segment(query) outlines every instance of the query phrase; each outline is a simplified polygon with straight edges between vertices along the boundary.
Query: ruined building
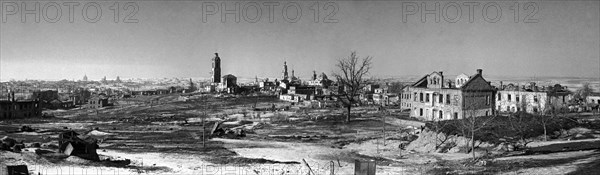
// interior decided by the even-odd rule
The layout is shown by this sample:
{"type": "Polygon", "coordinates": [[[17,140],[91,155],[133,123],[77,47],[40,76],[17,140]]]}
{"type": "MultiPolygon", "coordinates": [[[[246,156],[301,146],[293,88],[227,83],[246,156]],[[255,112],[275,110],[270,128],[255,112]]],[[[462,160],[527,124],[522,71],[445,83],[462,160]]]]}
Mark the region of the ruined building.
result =
{"type": "Polygon", "coordinates": [[[221,60],[217,53],[215,53],[215,57],[212,60],[212,72],[211,70],[212,78],[212,83],[220,83],[221,81],[221,60]]]}
{"type": "Polygon", "coordinates": [[[567,87],[561,86],[559,83],[553,86],[541,87],[532,82],[527,85],[523,85],[521,86],[512,84],[504,85],[500,81],[500,86],[496,96],[496,110],[500,112],[507,112],[509,113],[522,111],[536,114],[549,112],[549,110],[556,109],[567,108],[568,104],[572,97],[571,93],[567,89],[567,87]]]}
{"type": "Polygon", "coordinates": [[[42,113],[41,106],[39,103],[39,99],[29,100],[16,100],[14,92],[9,92],[8,99],[4,100],[0,100],[0,119],[11,119],[20,118],[39,117],[42,113]]]}
{"type": "Polygon", "coordinates": [[[496,89],[487,81],[483,77],[481,69],[477,69],[477,73],[471,76],[459,75],[454,82],[450,80],[446,80],[442,72],[434,72],[425,76],[411,86],[407,86],[401,95],[401,109],[410,110],[410,116],[427,120],[442,120],[459,119],[473,116],[473,117],[493,115],[495,111],[494,96],[496,89]]]}
{"type": "MultiPolygon", "coordinates": [[[[212,60],[212,72],[211,70],[212,78],[211,76],[212,81],[210,85],[206,87],[206,91],[213,92],[219,92],[234,93],[236,92],[238,88],[237,81],[237,77],[231,74],[227,74],[227,75],[221,77],[221,60],[217,53],[215,53],[215,57],[212,60]]],[[[193,85],[190,78],[190,87],[193,85]]]]}
{"type": "Polygon", "coordinates": [[[237,77],[231,74],[226,74],[228,75],[223,76],[219,87],[219,91],[224,91],[228,93],[235,93],[237,88],[238,88],[237,81],[237,77]]]}

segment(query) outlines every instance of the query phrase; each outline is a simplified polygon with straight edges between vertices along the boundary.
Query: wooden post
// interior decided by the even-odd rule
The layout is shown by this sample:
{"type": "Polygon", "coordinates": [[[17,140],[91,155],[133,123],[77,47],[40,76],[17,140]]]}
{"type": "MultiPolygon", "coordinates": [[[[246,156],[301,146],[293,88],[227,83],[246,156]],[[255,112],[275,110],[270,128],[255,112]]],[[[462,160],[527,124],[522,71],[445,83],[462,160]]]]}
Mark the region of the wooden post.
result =
{"type": "Polygon", "coordinates": [[[376,141],[376,148],[378,155],[380,153],[379,150],[379,140],[378,139],[374,140],[376,141]]]}
{"type": "Polygon", "coordinates": [[[305,167],[306,165],[309,170],[309,174],[308,172],[309,175],[311,174],[315,175],[315,173],[314,173],[309,165],[305,160],[306,159],[302,159],[302,160],[305,165],[305,167]]]}
{"type": "Polygon", "coordinates": [[[205,143],[205,128],[206,130],[205,125],[205,116],[206,118],[205,114],[203,117],[202,115],[202,136],[203,148],[207,147],[206,146],[205,143]]]}
{"type": "Polygon", "coordinates": [[[330,175],[334,175],[334,173],[335,163],[332,161],[330,161],[330,175]]]}
{"type": "Polygon", "coordinates": [[[383,146],[386,146],[386,132],[385,127],[386,123],[385,122],[386,112],[385,108],[382,107],[383,115],[382,114],[383,128],[383,146]]]}

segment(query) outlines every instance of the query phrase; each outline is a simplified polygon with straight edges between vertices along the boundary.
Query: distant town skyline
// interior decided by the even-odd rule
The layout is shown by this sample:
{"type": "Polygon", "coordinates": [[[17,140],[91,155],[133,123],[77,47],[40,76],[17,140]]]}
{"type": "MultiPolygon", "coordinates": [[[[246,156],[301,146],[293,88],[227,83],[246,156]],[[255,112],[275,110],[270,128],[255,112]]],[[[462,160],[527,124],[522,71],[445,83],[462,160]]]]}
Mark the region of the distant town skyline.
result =
{"type": "MultiPolygon", "coordinates": [[[[536,1],[531,4],[526,2],[484,1],[473,7],[475,15],[471,16],[468,2],[452,4],[446,1],[419,1],[409,2],[381,1],[369,2],[347,1],[317,2],[301,1],[291,5],[289,1],[280,1],[270,5],[264,1],[243,1],[237,2],[242,10],[221,16],[219,9],[232,9],[237,1],[136,1],[137,12],[130,18],[131,11],[120,11],[118,22],[114,22],[114,10],[110,10],[114,2],[95,2],[103,12],[96,22],[90,19],[96,11],[88,11],[88,18],[80,14],[83,7],[95,7],[83,1],[75,7],[73,22],[69,22],[68,7],[60,3],[62,14],[59,20],[52,24],[56,11],[42,11],[39,22],[35,22],[35,16],[27,14],[24,20],[18,11],[12,14],[11,7],[21,7],[22,3],[14,4],[2,3],[2,20],[0,24],[0,81],[31,79],[54,80],[81,80],[85,74],[91,80],[98,80],[105,76],[109,79],[121,78],[210,77],[211,59],[217,51],[222,60],[222,75],[231,74],[241,77],[280,77],[284,60],[297,76],[307,79],[313,72],[331,74],[335,69],[336,59],[348,57],[351,51],[356,51],[360,57],[374,56],[371,76],[377,77],[425,75],[433,70],[447,72],[451,74],[473,74],[475,69],[484,69],[484,75],[530,77],[556,76],[561,77],[600,77],[600,1],[536,1]],[[434,14],[421,14],[423,2],[427,9],[435,9],[435,3],[439,3],[438,20],[434,14]],[[501,10],[501,15],[494,19],[496,3],[501,10]],[[296,4],[302,11],[295,22],[296,4]],[[269,7],[274,8],[273,21],[269,19],[269,7]],[[315,2],[320,9],[315,22],[315,2]],[[511,6],[519,5],[520,12],[516,13],[511,6]],[[260,9],[262,15],[258,17],[255,9],[260,9]],[[461,10],[460,18],[455,14],[461,10]]],[[[40,1],[40,9],[55,9],[49,2],[40,1]]],[[[126,6],[131,10],[134,5],[119,1],[122,9],[126,6]]]]}

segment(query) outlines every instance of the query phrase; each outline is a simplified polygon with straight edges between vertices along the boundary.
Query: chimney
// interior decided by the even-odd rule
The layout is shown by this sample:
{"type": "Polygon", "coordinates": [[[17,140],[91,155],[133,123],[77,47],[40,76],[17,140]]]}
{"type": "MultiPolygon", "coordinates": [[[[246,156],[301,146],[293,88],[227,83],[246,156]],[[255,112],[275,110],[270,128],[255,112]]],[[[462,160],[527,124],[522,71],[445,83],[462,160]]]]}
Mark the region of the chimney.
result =
{"type": "Polygon", "coordinates": [[[12,92],[11,93],[12,102],[15,102],[15,95],[14,91],[12,92]]]}
{"type": "Polygon", "coordinates": [[[477,69],[477,74],[482,75],[482,69],[477,69]]]}
{"type": "Polygon", "coordinates": [[[439,74],[443,76],[443,71],[439,71],[439,74]]]}
{"type": "Polygon", "coordinates": [[[501,90],[504,90],[503,81],[500,81],[500,86],[501,90]]]}

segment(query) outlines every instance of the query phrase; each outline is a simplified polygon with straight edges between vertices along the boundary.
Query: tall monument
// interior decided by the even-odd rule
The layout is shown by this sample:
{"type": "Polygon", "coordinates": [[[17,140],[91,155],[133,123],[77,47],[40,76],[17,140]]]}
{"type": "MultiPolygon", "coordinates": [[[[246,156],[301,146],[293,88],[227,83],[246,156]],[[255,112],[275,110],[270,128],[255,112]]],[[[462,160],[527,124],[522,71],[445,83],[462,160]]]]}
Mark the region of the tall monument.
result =
{"type": "Polygon", "coordinates": [[[215,83],[220,83],[221,81],[221,60],[217,53],[215,53],[215,57],[212,60],[212,82],[215,83]]]}

